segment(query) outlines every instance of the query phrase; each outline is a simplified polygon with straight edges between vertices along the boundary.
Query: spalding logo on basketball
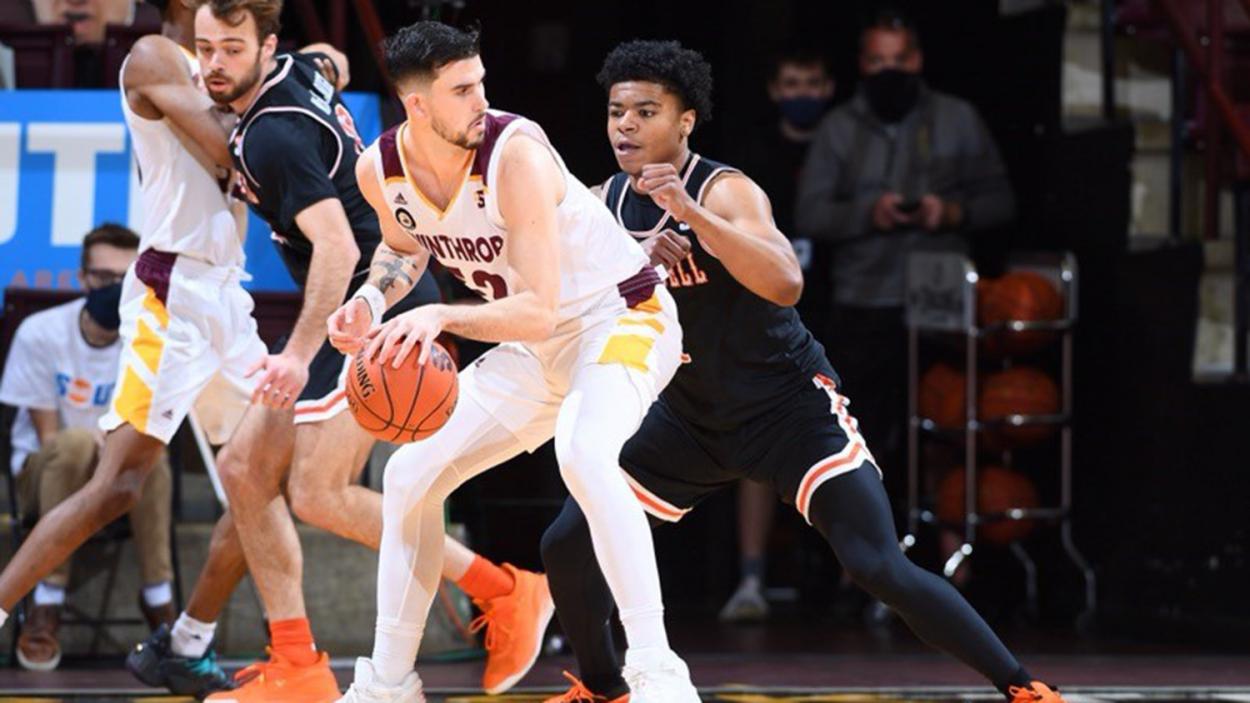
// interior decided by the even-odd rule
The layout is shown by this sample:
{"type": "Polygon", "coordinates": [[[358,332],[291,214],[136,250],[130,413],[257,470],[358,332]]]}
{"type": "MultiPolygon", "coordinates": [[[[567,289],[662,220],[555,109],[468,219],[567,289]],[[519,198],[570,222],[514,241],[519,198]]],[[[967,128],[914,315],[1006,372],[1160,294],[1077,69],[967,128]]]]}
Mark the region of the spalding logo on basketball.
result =
{"type": "Polygon", "coordinates": [[[421,346],[415,346],[398,369],[367,358],[365,348],[355,355],[347,381],[346,394],[350,410],[360,426],[378,439],[395,443],[405,443],[423,439],[433,434],[447,422],[455,408],[458,398],[458,378],[455,363],[445,349],[435,341],[425,365],[417,365],[421,346]]]}

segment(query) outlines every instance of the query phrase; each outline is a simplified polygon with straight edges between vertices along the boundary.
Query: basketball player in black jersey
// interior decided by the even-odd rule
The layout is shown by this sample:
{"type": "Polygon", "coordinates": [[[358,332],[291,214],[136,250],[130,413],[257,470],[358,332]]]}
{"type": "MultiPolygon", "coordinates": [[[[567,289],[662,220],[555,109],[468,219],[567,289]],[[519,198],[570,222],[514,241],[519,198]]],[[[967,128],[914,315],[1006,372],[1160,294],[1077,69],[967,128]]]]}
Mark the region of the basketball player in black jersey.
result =
{"type": "MultiPolygon", "coordinates": [[[[1054,703],[1062,699],[1042,683],[1034,681],[950,583],[910,562],[900,551],[880,472],[838,390],[838,377],[793,308],[802,287],[799,265],[785,236],[774,227],[768,198],[745,174],[690,152],[687,137],[710,116],[711,70],[701,56],[675,42],[637,41],[620,45],[609,54],[597,79],[608,92],[608,136],[622,170],[601,186],[606,205],[668,272],[670,290],[680,306],[687,360],[621,453],[621,465],[654,522],[675,522],[711,491],[745,478],[769,484],[824,536],[847,571],[860,586],[895,609],[920,638],[978,670],[1014,703],[1054,703]]],[[[596,565],[586,521],[571,499],[543,537],[542,553],[558,615],[577,657],[583,680],[550,702],[625,699],[609,625],[614,605],[596,565]]]]}

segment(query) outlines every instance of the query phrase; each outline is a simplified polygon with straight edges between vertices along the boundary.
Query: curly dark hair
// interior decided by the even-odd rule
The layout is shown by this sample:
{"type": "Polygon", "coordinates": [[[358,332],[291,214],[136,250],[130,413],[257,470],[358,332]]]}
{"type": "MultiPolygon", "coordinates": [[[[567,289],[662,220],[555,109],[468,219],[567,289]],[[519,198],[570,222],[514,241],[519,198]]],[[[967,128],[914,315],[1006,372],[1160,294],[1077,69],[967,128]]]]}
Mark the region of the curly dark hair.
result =
{"type": "Polygon", "coordinates": [[[385,42],[384,50],[387,67],[393,80],[400,81],[409,78],[427,80],[435,77],[439,69],[450,63],[480,55],[480,32],[476,28],[462,30],[437,21],[419,21],[400,30],[385,42]]]}
{"type": "Polygon", "coordinates": [[[635,40],[620,44],[608,54],[596,79],[605,90],[610,90],[613,85],[628,81],[644,81],[658,83],[679,98],[684,109],[693,109],[696,113],[696,126],[711,120],[713,81],[710,65],[699,52],[685,48],[677,41],[635,40]]]}

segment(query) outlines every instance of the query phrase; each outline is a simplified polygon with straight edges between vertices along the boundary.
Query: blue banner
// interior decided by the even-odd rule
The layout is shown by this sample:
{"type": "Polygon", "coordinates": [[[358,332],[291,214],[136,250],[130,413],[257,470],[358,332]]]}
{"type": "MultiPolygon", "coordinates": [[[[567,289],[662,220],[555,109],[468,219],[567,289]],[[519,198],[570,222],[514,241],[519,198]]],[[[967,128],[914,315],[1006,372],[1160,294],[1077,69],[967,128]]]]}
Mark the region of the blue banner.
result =
{"type": "MultiPolygon", "coordinates": [[[[90,229],[103,222],[124,223],[137,231],[141,222],[141,202],[118,90],[17,90],[0,92],[0,287],[76,288],[81,240],[90,229]]],[[[294,290],[294,286],[270,240],[268,225],[252,214],[247,235],[247,268],[254,278],[246,287],[256,290],[294,290]]],[[[362,139],[368,144],[381,133],[380,102],[376,94],[345,94],[345,99],[362,139]]]]}

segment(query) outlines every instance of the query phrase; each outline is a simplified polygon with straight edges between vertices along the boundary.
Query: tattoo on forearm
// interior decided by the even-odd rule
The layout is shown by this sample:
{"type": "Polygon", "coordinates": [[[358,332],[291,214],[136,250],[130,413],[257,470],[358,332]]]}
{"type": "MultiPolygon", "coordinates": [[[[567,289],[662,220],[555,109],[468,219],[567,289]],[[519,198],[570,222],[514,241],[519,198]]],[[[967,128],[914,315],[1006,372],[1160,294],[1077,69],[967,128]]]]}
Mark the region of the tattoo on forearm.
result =
{"type": "Polygon", "coordinates": [[[379,280],[378,287],[384,294],[401,278],[410,286],[414,284],[414,280],[408,271],[408,264],[402,257],[378,262],[373,265],[382,270],[383,276],[379,280]]]}

